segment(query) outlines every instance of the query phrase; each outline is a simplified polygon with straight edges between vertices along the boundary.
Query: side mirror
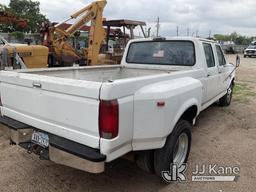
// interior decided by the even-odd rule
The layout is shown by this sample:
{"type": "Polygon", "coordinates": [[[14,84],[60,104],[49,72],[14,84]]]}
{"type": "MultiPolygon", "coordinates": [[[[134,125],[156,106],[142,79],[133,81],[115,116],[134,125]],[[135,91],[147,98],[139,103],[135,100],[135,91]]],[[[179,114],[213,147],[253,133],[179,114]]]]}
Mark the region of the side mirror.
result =
{"type": "Polygon", "coordinates": [[[238,54],[236,57],[236,67],[239,67],[240,65],[240,56],[238,54]]]}

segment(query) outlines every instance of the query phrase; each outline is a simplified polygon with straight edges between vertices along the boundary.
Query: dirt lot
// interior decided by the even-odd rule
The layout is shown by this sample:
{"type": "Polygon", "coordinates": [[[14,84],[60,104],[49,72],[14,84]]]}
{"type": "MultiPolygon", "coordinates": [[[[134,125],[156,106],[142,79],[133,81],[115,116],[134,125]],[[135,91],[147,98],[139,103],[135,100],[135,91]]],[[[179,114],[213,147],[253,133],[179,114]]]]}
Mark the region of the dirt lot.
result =
{"type": "MultiPolygon", "coordinates": [[[[237,80],[238,85],[235,89],[235,93],[232,105],[227,108],[221,108],[215,105],[211,107],[202,113],[199,119],[199,124],[193,128],[193,139],[191,153],[189,160],[188,178],[188,182],[184,183],[174,183],[167,185],[161,183],[157,177],[146,173],[140,170],[132,163],[125,160],[118,160],[108,165],[105,174],[94,175],[63,166],[58,165],[45,161],[40,161],[37,156],[28,154],[27,152],[15,146],[10,146],[5,134],[3,125],[0,130],[0,191],[24,191],[28,192],[41,191],[105,191],[172,191],[207,191],[215,192],[236,191],[246,192],[255,191],[256,171],[256,167],[255,163],[256,157],[256,127],[255,123],[256,111],[256,58],[242,58],[241,66],[238,71],[237,80]],[[235,166],[240,166],[240,176],[237,182],[220,182],[216,183],[210,182],[191,182],[191,173],[196,164],[204,164],[202,163],[235,166]]],[[[235,62],[235,56],[229,56],[228,58],[231,62],[235,62]]]]}

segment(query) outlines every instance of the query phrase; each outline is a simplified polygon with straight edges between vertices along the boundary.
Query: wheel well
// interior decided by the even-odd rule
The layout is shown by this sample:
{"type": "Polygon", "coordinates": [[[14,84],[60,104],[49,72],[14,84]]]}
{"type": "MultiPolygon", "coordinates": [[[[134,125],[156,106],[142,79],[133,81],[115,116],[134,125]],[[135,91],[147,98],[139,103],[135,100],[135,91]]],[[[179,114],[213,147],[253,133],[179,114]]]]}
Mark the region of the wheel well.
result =
{"type": "Polygon", "coordinates": [[[233,78],[231,83],[233,87],[235,84],[235,78],[233,78]]]}
{"type": "Polygon", "coordinates": [[[195,117],[196,117],[198,110],[196,105],[194,105],[189,108],[182,114],[181,119],[185,120],[191,123],[192,124],[195,117]]]}

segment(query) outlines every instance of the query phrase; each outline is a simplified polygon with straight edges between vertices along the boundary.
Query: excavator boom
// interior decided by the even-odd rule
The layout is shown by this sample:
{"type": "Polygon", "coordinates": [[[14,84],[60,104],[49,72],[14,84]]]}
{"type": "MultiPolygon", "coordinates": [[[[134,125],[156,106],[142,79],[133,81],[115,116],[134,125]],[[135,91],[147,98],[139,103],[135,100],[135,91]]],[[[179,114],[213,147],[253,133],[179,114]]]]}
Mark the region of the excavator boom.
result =
{"type": "Polygon", "coordinates": [[[52,49],[57,58],[57,59],[71,62],[80,60],[78,59],[83,59],[87,60],[87,65],[96,65],[98,62],[98,57],[100,50],[101,45],[104,40],[106,35],[105,30],[103,26],[103,15],[102,15],[104,8],[107,4],[106,0],[98,0],[83,8],[70,16],[65,22],[71,19],[79,19],[73,23],[68,29],[64,30],[59,27],[64,23],[60,23],[52,28],[50,36],[51,38],[52,49]],[[87,23],[91,22],[91,25],[89,35],[89,41],[88,48],[84,49],[82,53],[80,53],[73,48],[66,40],[73,35],[79,30],[87,23]]]}

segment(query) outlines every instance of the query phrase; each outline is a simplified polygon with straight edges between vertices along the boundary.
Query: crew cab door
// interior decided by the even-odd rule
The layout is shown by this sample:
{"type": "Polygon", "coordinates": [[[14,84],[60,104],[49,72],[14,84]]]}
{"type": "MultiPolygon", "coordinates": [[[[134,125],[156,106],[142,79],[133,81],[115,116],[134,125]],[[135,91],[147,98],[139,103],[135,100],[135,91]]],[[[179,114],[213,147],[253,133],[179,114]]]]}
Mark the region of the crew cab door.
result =
{"type": "Polygon", "coordinates": [[[203,43],[203,47],[205,54],[206,63],[207,67],[206,87],[207,91],[207,98],[206,102],[210,101],[212,99],[219,94],[218,85],[219,79],[219,75],[218,68],[215,62],[215,59],[212,44],[210,43],[203,43]]]}
{"type": "Polygon", "coordinates": [[[228,76],[230,72],[229,68],[226,67],[226,65],[227,63],[222,50],[220,46],[219,45],[215,45],[217,61],[218,63],[218,67],[219,79],[218,88],[220,93],[226,91],[229,86],[230,81],[226,79],[228,76]]]}

